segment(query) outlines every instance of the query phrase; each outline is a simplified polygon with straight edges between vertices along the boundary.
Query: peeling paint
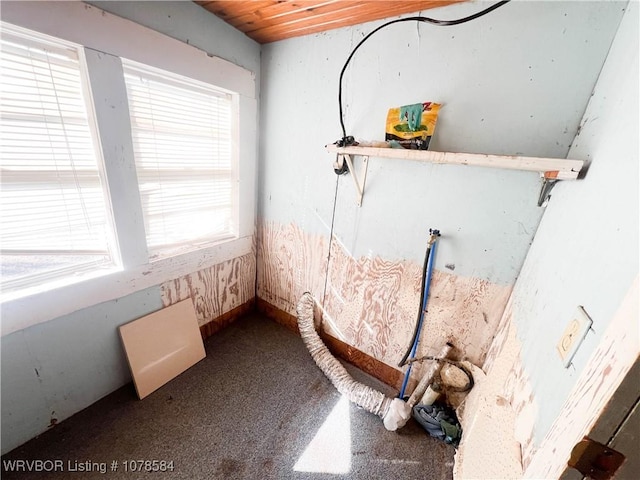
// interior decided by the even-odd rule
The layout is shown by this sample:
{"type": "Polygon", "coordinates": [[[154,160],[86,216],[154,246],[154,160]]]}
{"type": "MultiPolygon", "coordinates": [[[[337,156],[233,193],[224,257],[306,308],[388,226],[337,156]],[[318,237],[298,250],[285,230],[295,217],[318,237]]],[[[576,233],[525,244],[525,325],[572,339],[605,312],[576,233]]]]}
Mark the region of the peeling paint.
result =
{"type": "Polygon", "coordinates": [[[638,312],[640,284],[639,277],[636,276],[625,297],[610,322],[601,342],[593,352],[561,409],[560,413],[538,448],[533,454],[525,472],[525,478],[559,478],[566,467],[566,463],[553,460],[560,458],[568,458],[573,446],[591,430],[607,405],[611,397],[640,356],[640,340],[638,336],[638,312]]]}
{"type": "Polygon", "coordinates": [[[506,312],[485,364],[486,375],[479,368],[473,372],[475,385],[457,412],[464,432],[456,457],[454,472],[454,479],[474,478],[508,479],[521,478],[523,470],[521,444],[515,435],[518,412],[511,398],[505,393],[505,385],[510,378],[514,378],[514,370],[519,371],[521,346],[516,334],[516,329],[510,322],[511,315],[506,312]]]}

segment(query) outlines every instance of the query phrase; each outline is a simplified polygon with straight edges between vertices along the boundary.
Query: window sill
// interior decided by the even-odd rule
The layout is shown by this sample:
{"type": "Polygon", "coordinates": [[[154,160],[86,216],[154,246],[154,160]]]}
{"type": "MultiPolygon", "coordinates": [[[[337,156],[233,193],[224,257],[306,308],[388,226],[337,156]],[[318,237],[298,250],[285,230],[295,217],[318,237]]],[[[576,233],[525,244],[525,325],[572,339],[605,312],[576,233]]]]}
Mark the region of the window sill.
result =
{"type": "Polygon", "coordinates": [[[8,293],[1,301],[1,311],[2,315],[1,330],[2,336],[24,329],[97,304],[120,298],[144,289],[149,288],[211,266],[251,253],[253,240],[252,235],[219,243],[183,254],[165,258],[131,268],[96,272],[89,277],[71,278],[44,285],[40,288],[8,293]]]}
{"type": "Polygon", "coordinates": [[[0,306],[8,302],[19,300],[23,298],[35,296],[49,291],[72,286],[82,282],[88,281],[114,274],[118,272],[122,271],[122,267],[112,266],[108,268],[101,268],[90,271],[86,271],[75,275],[70,275],[47,281],[41,284],[0,293],[0,306]]]}
{"type": "Polygon", "coordinates": [[[170,247],[166,247],[162,250],[156,253],[150,252],[149,255],[149,263],[155,263],[168,260],[170,258],[202,251],[220,244],[238,239],[238,237],[230,234],[221,236],[214,240],[209,240],[198,243],[187,243],[170,247]]]}

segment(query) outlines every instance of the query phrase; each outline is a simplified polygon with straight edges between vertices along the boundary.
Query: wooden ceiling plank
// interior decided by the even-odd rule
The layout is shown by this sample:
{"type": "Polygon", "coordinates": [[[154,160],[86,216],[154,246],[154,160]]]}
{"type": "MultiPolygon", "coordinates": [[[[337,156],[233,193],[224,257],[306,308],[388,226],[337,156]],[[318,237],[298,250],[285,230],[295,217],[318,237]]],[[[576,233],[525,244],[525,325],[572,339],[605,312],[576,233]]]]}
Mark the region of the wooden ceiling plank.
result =
{"type": "Polygon", "coordinates": [[[414,4],[418,5],[426,2],[414,0],[408,2],[382,1],[376,0],[372,1],[332,0],[296,0],[292,1],[264,0],[260,1],[254,0],[247,1],[237,0],[223,0],[219,1],[201,1],[197,2],[208,10],[227,21],[239,19],[238,23],[242,23],[241,17],[247,15],[259,15],[265,18],[272,18],[271,10],[280,11],[307,11],[315,6],[327,5],[332,4],[336,11],[356,5],[379,5],[383,3],[389,5],[390,3],[403,5],[414,4]]]}
{"type": "MultiPolygon", "coordinates": [[[[361,10],[352,8],[348,11],[332,12],[317,15],[311,19],[301,19],[263,28],[248,30],[247,34],[258,41],[269,42],[306,34],[315,33],[381,19],[389,18],[408,13],[415,13],[429,8],[428,5],[444,6],[442,1],[432,1],[428,2],[415,2],[421,4],[422,8],[414,11],[411,6],[399,4],[392,12],[387,6],[381,6],[377,8],[368,7],[366,16],[361,10]]],[[[463,0],[448,0],[446,4],[456,3],[463,0]]]]}
{"type": "Polygon", "coordinates": [[[199,5],[204,7],[206,5],[212,3],[216,3],[215,1],[207,0],[193,0],[194,2],[195,3],[199,5]]]}
{"type": "MultiPolygon", "coordinates": [[[[278,26],[284,26],[306,21],[310,23],[325,23],[326,19],[345,18],[345,25],[350,25],[362,23],[383,18],[390,18],[401,14],[417,12],[431,8],[438,7],[462,0],[451,0],[447,2],[440,0],[421,0],[423,1],[402,2],[394,3],[391,9],[388,2],[354,2],[340,2],[343,4],[339,9],[333,8],[319,8],[313,12],[314,16],[307,18],[288,18],[278,22],[278,26]]],[[[246,32],[250,32],[257,29],[247,29],[246,32]]]]}
{"type": "Polygon", "coordinates": [[[265,19],[273,19],[297,13],[298,12],[308,12],[312,13],[315,9],[322,6],[331,5],[337,6],[344,2],[337,0],[296,0],[279,3],[260,10],[260,15],[265,19]]]}
{"type": "Polygon", "coordinates": [[[234,18],[239,23],[245,23],[249,27],[253,25],[267,26],[276,24],[286,19],[302,16],[312,16],[317,9],[323,7],[327,8],[339,2],[341,0],[332,0],[328,1],[303,1],[285,2],[269,6],[234,18]]]}
{"type": "Polygon", "coordinates": [[[266,8],[278,2],[275,0],[243,1],[222,0],[224,1],[212,1],[205,5],[206,9],[228,22],[242,15],[250,13],[262,8],[266,8]]]}
{"type": "Polygon", "coordinates": [[[237,0],[196,0],[195,2],[260,43],[268,43],[288,38],[295,37],[397,16],[403,14],[414,13],[467,0],[410,0],[406,1],[390,0],[270,0],[255,0],[251,1],[237,0]]]}
{"type": "Polygon", "coordinates": [[[348,12],[357,12],[360,7],[355,4],[345,8],[344,6],[337,10],[331,6],[327,6],[326,8],[320,7],[311,14],[302,12],[284,17],[281,17],[272,21],[255,22],[250,25],[246,25],[242,30],[250,36],[252,32],[272,27],[285,29],[301,24],[312,24],[318,22],[323,22],[326,15],[335,15],[336,17],[347,16],[354,16],[348,12]]]}
{"type": "Polygon", "coordinates": [[[283,20],[274,25],[269,25],[264,27],[260,26],[256,26],[256,28],[247,29],[245,33],[249,34],[255,31],[269,30],[271,28],[275,31],[283,31],[299,25],[312,25],[318,23],[323,23],[330,19],[338,19],[346,17],[352,18],[360,16],[362,7],[359,3],[353,2],[354,3],[341,7],[338,11],[334,8],[319,8],[313,12],[313,16],[300,17],[283,20]]]}
{"type": "MultiPolygon", "coordinates": [[[[243,32],[245,32],[247,27],[246,25],[246,21],[242,19],[246,15],[252,15],[253,20],[259,22],[260,18],[255,16],[255,10],[248,14],[244,13],[240,14],[235,10],[235,6],[232,8],[224,6],[216,5],[216,11],[212,11],[210,7],[204,7],[229,24],[243,32]]],[[[274,0],[267,0],[269,1],[249,2],[257,5],[271,5],[274,0]]],[[[246,2],[229,2],[225,1],[224,4],[233,3],[248,3],[246,2]]],[[[212,2],[217,4],[222,2],[212,2]]]]}
{"type": "Polygon", "coordinates": [[[278,24],[284,18],[289,18],[292,16],[309,14],[307,8],[312,8],[318,4],[327,2],[308,2],[310,7],[300,8],[298,2],[284,2],[275,4],[236,16],[226,21],[245,33],[249,30],[255,29],[258,26],[266,26],[278,24]]]}

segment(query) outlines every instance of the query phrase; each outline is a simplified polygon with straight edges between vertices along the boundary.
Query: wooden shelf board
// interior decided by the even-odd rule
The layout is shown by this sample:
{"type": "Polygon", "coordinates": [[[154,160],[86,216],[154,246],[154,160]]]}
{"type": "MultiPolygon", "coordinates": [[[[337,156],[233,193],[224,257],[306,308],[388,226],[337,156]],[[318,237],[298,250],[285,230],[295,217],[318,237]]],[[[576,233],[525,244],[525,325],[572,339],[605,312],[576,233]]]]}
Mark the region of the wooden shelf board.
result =
{"type": "Polygon", "coordinates": [[[341,147],[331,144],[326,146],[327,151],[331,153],[409,160],[429,163],[463,165],[540,172],[544,178],[562,180],[575,180],[584,165],[584,161],[580,160],[549,158],[462,153],[440,152],[425,150],[417,150],[353,146],[341,147]]]}

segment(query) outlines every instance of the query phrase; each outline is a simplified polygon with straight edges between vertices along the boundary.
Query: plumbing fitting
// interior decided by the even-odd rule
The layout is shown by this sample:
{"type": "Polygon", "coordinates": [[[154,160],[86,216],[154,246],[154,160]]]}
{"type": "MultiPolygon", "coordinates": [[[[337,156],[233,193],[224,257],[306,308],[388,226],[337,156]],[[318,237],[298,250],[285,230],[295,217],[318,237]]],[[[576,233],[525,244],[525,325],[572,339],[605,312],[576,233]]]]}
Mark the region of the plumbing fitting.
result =
{"type": "MultiPolygon", "coordinates": [[[[432,384],[436,376],[442,368],[442,363],[438,362],[433,362],[427,370],[406,403],[412,408],[419,402],[425,393],[428,386],[432,384]]],[[[440,352],[439,355],[440,358],[446,358],[454,347],[451,343],[447,342],[440,352]]]]}

